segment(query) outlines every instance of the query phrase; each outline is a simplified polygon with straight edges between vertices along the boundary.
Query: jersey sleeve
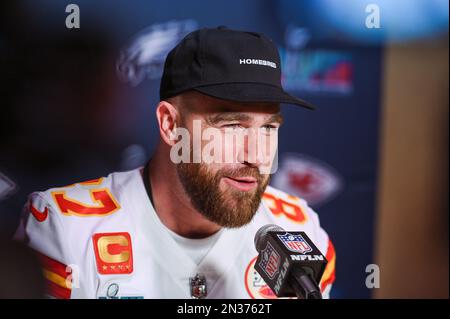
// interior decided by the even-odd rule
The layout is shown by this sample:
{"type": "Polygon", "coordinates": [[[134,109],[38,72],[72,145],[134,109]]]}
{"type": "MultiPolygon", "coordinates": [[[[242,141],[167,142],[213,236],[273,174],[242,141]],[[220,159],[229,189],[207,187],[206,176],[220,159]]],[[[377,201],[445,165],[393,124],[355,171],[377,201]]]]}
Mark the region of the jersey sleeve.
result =
{"type": "Polygon", "coordinates": [[[334,247],[332,242],[325,230],[321,227],[319,219],[317,213],[312,210],[305,202],[304,205],[308,211],[308,214],[312,219],[313,224],[314,222],[315,236],[317,239],[317,245],[319,249],[326,258],[328,262],[321,279],[319,286],[321,290],[322,296],[325,299],[329,299],[332,286],[335,280],[335,275],[336,255],[334,247]]]}
{"type": "Polygon", "coordinates": [[[334,247],[326,231],[321,227],[318,214],[312,209],[304,199],[288,194],[282,191],[269,186],[263,196],[263,201],[272,214],[275,218],[275,223],[281,226],[285,229],[294,230],[305,231],[320,251],[326,258],[328,262],[321,279],[319,286],[321,290],[323,298],[329,299],[331,289],[335,279],[335,272],[336,256],[334,247]]]}
{"type": "Polygon", "coordinates": [[[66,238],[64,236],[65,232],[62,222],[58,213],[46,198],[44,193],[36,192],[30,195],[27,202],[24,206],[20,223],[15,235],[15,239],[23,242],[33,249],[37,254],[41,263],[45,282],[46,294],[49,298],[66,299],[70,299],[71,295],[71,270],[69,266],[71,259],[65,242],[66,238]]]}

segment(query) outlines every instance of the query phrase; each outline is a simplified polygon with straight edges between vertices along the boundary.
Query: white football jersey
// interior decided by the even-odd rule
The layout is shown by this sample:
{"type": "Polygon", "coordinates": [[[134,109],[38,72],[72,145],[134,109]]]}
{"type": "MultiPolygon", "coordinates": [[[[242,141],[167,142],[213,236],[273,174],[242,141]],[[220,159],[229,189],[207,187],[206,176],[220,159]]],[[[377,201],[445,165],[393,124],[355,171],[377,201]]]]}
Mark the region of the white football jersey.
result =
{"type": "Polygon", "coordinates": [[[106,177],[31,194],[15,238],[24,241],[38,253],[41,258],[50,298],[191,298],[206,293],[206,298],[276,298],[253,267],[258,254],[254,246],[254,237],[259,228],[267,224],[276,224],[289,231],[304,231],[327,258],[328,263],[320,284],[324,299],[328,297],[335,275],[335,255],[333,246],[326,233],[320,226],[318,216],[303,200],[268,186],[255,216],[249,224],[237,229],[224,229],[199,264],[195,263],[177,243],[159,219],[146,192],[141,168],[130,171],[113,173],[106,177]],[[197,274],[203,281],[194,281],[197,274]]]}

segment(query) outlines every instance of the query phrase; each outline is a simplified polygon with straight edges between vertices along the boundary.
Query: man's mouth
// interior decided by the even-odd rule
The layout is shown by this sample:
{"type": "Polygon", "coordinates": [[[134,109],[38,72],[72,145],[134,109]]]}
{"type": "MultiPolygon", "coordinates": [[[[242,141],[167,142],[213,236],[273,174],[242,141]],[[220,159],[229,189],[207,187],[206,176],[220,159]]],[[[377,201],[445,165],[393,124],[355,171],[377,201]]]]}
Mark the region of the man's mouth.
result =
{"type": "Polygon", "coordinates": [[[224,177],[225,182],[229,185],[234,187],[241,191],[249,191],[255,188],[258,184],[257,179],[253,177],[232,177],[234,178],[228,177],[224,177]]]}

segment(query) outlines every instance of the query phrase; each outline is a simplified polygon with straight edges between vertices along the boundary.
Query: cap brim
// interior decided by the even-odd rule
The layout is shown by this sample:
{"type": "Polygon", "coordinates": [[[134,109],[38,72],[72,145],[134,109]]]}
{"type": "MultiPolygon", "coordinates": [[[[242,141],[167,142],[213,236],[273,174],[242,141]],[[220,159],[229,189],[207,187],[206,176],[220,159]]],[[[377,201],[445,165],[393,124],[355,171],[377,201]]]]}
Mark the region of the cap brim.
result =
{"type": "Polygon", "coordinates": [[[274,86],[256,83],[227,83],[225,84],[218,84],[196,87],[192,89],[199,92],[216,98],[233,101],[242,102],[256,102],[281,103],[297,105],[313,110],[316,109],[314,105],[306,101],[290,95],[278,87],[274,86]]]}

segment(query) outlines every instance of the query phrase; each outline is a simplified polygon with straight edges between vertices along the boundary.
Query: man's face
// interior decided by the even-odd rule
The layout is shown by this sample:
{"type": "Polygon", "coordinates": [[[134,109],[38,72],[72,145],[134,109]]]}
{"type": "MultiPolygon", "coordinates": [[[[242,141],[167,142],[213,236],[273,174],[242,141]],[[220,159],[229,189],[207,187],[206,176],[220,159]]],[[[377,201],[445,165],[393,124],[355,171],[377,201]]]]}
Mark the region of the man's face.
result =
{"type": "Polygon", "coordinates": [[[262,195],[270,180],[269,172],[276,152],[277,142],[277,131],[282,121],[279,104],[257,103],[239,103],[226,101],[195,93],[189,97],[186,109],[180,110],[182,115],[180,125],[188,130],[191,136],[189,163],[177,163],[177,173],[186,193],[190,197],[192,205],[209,220],[221,226],[231,228],[243,226],[251,221],[260,203],[262,195]],[[193,140],[198,137],[198,132],[201,132],[203,138],[197,145],[193,140]],[[205,160],[206,153],[214,158],[214,161],[205,160]],[[201,122],[201,130],[197,128],[201,122]],[[197,161],[193,160],[197,153],[197,161]]]}

